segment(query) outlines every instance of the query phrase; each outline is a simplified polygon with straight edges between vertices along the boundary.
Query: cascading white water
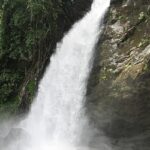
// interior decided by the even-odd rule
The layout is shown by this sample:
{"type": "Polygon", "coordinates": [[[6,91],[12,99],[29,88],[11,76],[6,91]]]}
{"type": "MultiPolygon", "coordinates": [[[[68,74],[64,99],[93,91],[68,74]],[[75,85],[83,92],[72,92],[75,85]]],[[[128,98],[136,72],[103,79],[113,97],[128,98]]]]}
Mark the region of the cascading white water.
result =
{"type": "Polygon", "coordinates": [[[93,50],[98,38],[100,31],[100,24],[102,23],[103,17],[110,3],[110,0],[95,0],[92,5],[91,11],[87,13],[85,17],[73,26],[69,33],[65,35],[62,41],[57,45],[56,52],[51,58],[50,63],[43,78],[40,83],[35,101],[32,105],[31,110],[27,118],[20,123],[19,127],[24,129],[28,135],[28,139],[21,136],[20,140],[10,146],[9,146],[8,150],[68,150],[77,149],[80,143],[82,131],[86,124],[86,117],[84,114],[84,98],[86,91],[87,80],[91,68],[90,65],[92,61],[93,55],[93,50]]]}

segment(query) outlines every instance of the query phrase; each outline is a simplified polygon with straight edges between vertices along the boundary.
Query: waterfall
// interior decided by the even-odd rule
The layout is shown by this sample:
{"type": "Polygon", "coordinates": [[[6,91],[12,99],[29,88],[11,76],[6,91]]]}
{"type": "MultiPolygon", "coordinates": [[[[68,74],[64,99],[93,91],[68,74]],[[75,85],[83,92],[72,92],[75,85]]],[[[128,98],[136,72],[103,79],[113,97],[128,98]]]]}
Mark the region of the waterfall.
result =
{"type": "Polygon", "coordinates": [[[110,0],[95,0],[92,5],[90,10],[81,20],[74,24],[72,28],[64,37],[61,42],[57,44],[56,52],[53,55],[50,60],[50,64],[47,68],[43,78],[40,83],[35,99],[31,107],[29,114],[18,126],[18,128],[22,128],[26,133],[28,135],[24,137],[23,134],[17,141],[13,142],[11,146],[8,146],[7,150],[75,150],[79,147],[82,142],[81,139],[83,135],[83,131],[88,123],[86,116],[84,113],[84,104],[86,91],[87,81],[91,68],[92,61],[93,57],[95,44],[96,44],[102,29],[102,23],[104,15],[110,3],[110,0]]]}

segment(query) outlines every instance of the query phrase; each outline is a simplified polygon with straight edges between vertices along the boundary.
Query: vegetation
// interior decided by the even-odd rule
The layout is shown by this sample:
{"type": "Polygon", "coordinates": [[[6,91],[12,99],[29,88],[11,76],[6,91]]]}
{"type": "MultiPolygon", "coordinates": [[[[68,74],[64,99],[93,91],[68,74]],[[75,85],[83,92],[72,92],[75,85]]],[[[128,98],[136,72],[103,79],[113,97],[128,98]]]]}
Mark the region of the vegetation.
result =
{"type": "MultiPolygon", "coordinates": [[[[63,35],[64,32],[70,27],[73,22],[79,18],[78,14],[74,12],[74,8],[76,4],[76,1],[66,0],[8,0],[4,0],[0,2],[0,114],[4,107],[11,112],[14,110],[14,104],[16,104],[15,108],[19,109],[18,108],[19,105],[21,105],[24,95],[26,95],[26,92],[30,92],[29,97],[27,97],[28,101],[32,100],[37,84],[37,83],[41,76],[47,63],[48,63],[49,57],[52,53],[57,41],[59,41],[63,35]],[[27,89],[24,92],[23,89],[27,89]],[[33,85],[33,80],[35,82],[33,85]]],[[[81,10],[78,11],[81,13],[81,10]]]]}

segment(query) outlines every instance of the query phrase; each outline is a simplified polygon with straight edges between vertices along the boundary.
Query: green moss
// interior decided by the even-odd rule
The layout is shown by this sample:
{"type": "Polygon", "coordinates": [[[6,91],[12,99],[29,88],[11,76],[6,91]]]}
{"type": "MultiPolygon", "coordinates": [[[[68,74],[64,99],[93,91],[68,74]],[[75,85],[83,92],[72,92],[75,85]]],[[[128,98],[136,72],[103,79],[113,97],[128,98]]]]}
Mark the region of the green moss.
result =
{"type": "Polygon", "coordinates": [[[0,103],[0,119],[1,117],[4,118],[8,118],[8,117],[16,114],[17,113],[20,102],[19,97],[17,96],[13,98],[12,97],[11,101],[8,101],[4,103],[0,103]]]}
{"type": "Polygon", "coordinates": [[[143,69],[144,73],[146,73],[150,72],[150,66],[147,62],[147,64],[144,64],[144,68],[143,69]]]}
{"type": "Polygon", "coordinates": [[[145,16],[144,12],[140,12],[138,19],[141,20],[145,17],[145,16]]]}
{"type": "Polygon", "coordinates": [[[101,70],[101,74],[100,79],[102,81],[104,81],[112,79],[113,75],[112,74],[113,69],[111,68],[107,68],[105,67],[101,70]]]}
{"type": "Polygon", "coordinates": [[[33,80],[29,82],[27,86],[27,90],[31,93],[33,94],[35,90],[36,84],[34,80],[33,80]]]}
{"type": "Polygon", "coordinates": [[[31,82],[30,80],[26,87],[26,91],[28,92],[30,101],[32,100],[35,94],[36,88],[36,81],[35,80],[31,80],[31,82]]]}

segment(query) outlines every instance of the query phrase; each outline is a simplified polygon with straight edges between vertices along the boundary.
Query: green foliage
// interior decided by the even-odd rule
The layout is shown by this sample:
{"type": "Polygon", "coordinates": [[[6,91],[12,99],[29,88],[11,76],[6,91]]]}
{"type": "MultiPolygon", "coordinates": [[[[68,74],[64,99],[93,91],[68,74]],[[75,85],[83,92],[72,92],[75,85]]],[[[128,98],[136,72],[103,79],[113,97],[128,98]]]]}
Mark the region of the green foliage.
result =
{"type": "Polygon", "coordinates": [[[14,73],[10,70],[5,70],[5,72],[1,73],[0,76],[0,90],[2,94],[0,96],[1,103],[5,103],[9,97],[11,93],[12,94],[15,94],[17,90],[17,85],[18,83],[16,82],[20,80],[20,78],[19,74],[14,72],[14,73]]]}
{"type": "Polygon", "coordinates": [[[29,99],[32,100],[35,94],[36,85],[36,81],[35,80],[31,80],[30,82],[29,80],[28,86],[27,84],[26,91],[27,91],[29,95],[29,99]]]}
{"type": "MultiPolygon", "coordinates": [[[[37,55],[40,49],[43,54],[45,50],[50,47],[52,41],[58,41],[59,35],[59,31],[58,24],[60,24],[60,20],[66,21],[61,16],[65,13],[67,14],[67,9],[71,9],[71,1],[69,0],[64,1],[60,0],[4,0],[0,2],[0,112],[10,109],[10,112],[17,109],[16,108],[19,104],[19,99],[15,98],[19,93],[20,87],[26,77],[26,73],[30,68],[33,63],[37,59],[37,55]]],[[[26,89],[29,94],[30,99],[33,98],[36,86],[36,81],[33,80],[28,83],[26,89]]],[[[68,15],[63,15],[66,17],[68,15]]]]}
{"type": "Polygon", "coordinates": [[[18,107],[20,102],[18,96],[17,96],[13,98],[12,97],[12,101],[8,101],[4,103],[0,103],[0,114],[2,115],[3,113],[3,116],[0,116],[1,119],[1,117],[5,118],[9,117],[9,116],[14,114],[18,111],[18,107]]]}
{"type": "MultiPolygon", "coordinates": [[[[0,113],[10,108],[10,112],[15,111],[18,106],[20,102],[18,96],[21,92],[21,88],[25,88],[25,93],[29,94],[29,99],[33,98],[36,87],[37,81],[32,81],[31,80],[42,75],[43,67],[47,63],[45,59],[47,59],[52,53],[55,46],[56,42],[60,40],[64,33],[78,17],[76,17],[80,15],[81,10],[79,11],[76,10],[76,13],[72,14],[74,10],[74,5],[77,9],[79,5],[75,5],[75,1],[67,0],[0,0],[0,113]],[[29,81],[28,85],[24,84],[27,81],[29,81]],[[34,74],[29,75],[31,71],[34,74]],[[42,67],[40,66],[42,63],[42,67]]],[[[28,94],[27,97],[28,100],[28,94]]]]}

